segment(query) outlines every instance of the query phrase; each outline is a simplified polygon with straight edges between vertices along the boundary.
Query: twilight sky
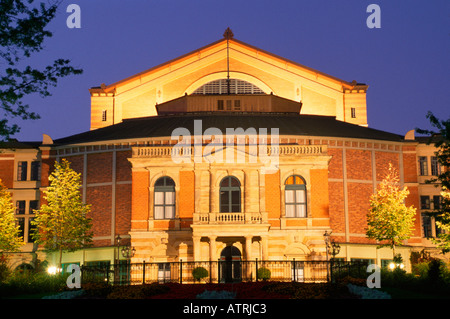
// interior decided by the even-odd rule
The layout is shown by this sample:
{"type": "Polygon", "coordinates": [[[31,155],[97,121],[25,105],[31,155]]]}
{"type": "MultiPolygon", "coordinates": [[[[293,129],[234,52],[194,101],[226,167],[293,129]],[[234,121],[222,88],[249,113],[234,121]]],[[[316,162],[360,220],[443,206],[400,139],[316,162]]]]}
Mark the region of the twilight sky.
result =
{"type": "Polygon", "coordinates": [[[41,119],[34,121],[16,121],[22,128],[20,133],[13,136],[21,141],[41,141],[43,132],[55,139],[87,131],[90,126],[90,97],[88,89],[103,83],[110,84],[145,70],[220,39],[228,26],[233,30],[235,38],[257,47],[347,81],[355,80],[369,85],[367,101],[369,127],[403,135],[416,127],[431,128],[425,116],[429,110],[442,119],[449,119],[450,112],[450,0],[344,0],[340,1],[332,0],[230,0],[226,1],[210,0],[65,0],[61,6],[57,16],[48,28],[54,35],[45,42],[45,50],[28,60],[33,66],[50,64],[55,58],[69,58],[73,65],[84,70],[83,74],[60,80],[58,87],[50,89],[53,95],[44,99],[37,95],[29,96],[26,100],[34,111],[41,115],[41,119]],[[71,29],[66,26],[67,5],[77,3],[81,9],[81,29],[71,29]],[[366,11],[368,4],[379,4],[381,11],[381,29],[369,29],[365,21],[369,15],[366,11]]]}

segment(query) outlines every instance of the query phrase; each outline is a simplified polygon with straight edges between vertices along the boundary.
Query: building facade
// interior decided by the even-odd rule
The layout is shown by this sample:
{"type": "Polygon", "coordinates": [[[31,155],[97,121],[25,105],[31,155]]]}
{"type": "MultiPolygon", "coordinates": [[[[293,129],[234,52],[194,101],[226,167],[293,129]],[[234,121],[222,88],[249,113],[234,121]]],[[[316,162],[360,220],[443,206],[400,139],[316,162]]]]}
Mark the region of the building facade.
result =
{"type": "Polygon", "coordinates": [[[439,189],[424,183],[430,176],[438,173],[439,167],[433,159],[435,148],[410,132],[404,136],[369,128],[367,124],[366,97],[368,85],[344,81],[236,40],[228,30],[222,39],[204,47],[113,84],[91,88],[91,131],[55,140],[45,135],[40,143],[14,142],[6,144],[0,154],[0,178],[13,195],[17,209],[16,216],[26,243],[12,259],[13,267],[46,259],[54,263],[56,258],[37,247],[29,236],[34,212],[43,202],[43,196],[54,162],[66,158],[81,176],[83,200],[92,206],[94,247],[63,255],[63,263],[104,264],[126,259],[119,252],[121,247],[132,246],[136,251],[130,262],[214,261],[232,256],[241,260],[326,260],[324,232],[332,232],[331,238],[342,247],[337,257],[346,260],[369,260],[380,265],[392,259],[392,249],[377,249],[377,243],[367,238],[365,232],[369,200],[391,164],[398,170],[401,181],[410,191],[406,204],[418,207],[412,236],[398,250],[409,268],[409,252],[435,248],[428,238],[436,236],[434,221],[421,213],[438,206],[439,189]]]}

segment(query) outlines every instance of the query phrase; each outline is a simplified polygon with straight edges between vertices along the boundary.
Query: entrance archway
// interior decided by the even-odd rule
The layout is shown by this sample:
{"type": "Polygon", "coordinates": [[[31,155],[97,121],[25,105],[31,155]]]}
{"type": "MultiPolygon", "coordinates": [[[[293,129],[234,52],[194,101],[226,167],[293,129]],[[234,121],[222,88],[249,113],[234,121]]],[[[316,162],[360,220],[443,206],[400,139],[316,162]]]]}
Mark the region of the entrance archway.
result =
{"type": "Polygon", "coordinates": [[[222,282],[229,283],[234,282],[238,282],[242,281],[241,251],[237,247],[233,246],[226,246],[222,251],[220,257],[220,271],[221,273],[220,278],[222,282]]]}

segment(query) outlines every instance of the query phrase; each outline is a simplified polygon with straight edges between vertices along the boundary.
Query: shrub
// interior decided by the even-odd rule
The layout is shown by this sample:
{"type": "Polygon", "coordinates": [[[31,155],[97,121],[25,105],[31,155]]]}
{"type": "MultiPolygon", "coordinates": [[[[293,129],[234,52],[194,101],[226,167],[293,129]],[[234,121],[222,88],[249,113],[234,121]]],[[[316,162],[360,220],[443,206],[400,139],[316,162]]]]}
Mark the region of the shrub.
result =
{"type": "Polygon", "coordinates": [[[262,279],[264,281],[269,280],[271,277],[271,271],[268,269],[264,267],[262,267],[258,269],[257,273],[257,277],[258,279],[262,279]]]}
{"type": "Polygon", "coordinates": [[[10,274],[10,270],[7,263],[7,258],[5,254],[1,253],[0,254],[0,283],[2,283],[7,279],[10,274]]]}
{"type": "Polygon", "coordinates": [[[208,270],[203,267],[195,267],[197,268],[193,269],[192,274],[195,280],[199,281],[204,278],[208,277],[208,270]]]}
{"type": "Polygon", "coordinates": [[[107,299],[143,299],[147,297],[164,293],[170,290],[170,288],[164,285],[156,284],[146,284],[144,285],[117,286],[113,286],[111,292],[107,295],[107,299]]]}
{"type": "Polygon", "coordinates": [[[0,296],[1,295],[9,297],[17,295],[39,294],[44,293],[57,293],[65,290],[67,286],[66,281],[68,275],[51,275],[44,273],[37,273],[26,271],[23,272],[14,272],[1,286],[0,296]]]}

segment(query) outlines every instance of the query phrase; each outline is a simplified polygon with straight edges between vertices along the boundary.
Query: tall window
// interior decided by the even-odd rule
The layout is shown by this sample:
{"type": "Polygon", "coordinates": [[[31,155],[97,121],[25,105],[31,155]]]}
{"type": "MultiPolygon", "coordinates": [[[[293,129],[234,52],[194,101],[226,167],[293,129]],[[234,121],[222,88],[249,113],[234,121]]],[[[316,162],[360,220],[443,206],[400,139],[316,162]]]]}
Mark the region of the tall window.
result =
{"type": "Polygon", "coordinates": [[[35,181],[39,181],[40,179],[40,164],[42,164],[38,161],[35,161],[31,162],[31,173],[30,180],[35,181]]]}
{"type": "Polygon", "coordinates": [[[306,202],[307,204],[306,195],[306,181],[300,176],[295,175],[288,177],[285,183],[285,217],[306,217],[306,202]]]}
{"type": "Polygon", "coordinates": [[[430,209],[430,197],[428,196],[420,196],[421,204],[421,209],[430,209]]]}
{"type": "Polygon", "coordinates": [[[420,175],[423,176],[427,176],[428,174],[428,169],[427,158],[426,156],[423,156],[419,157],[419,165],[420,175]]]}
{"type": "Polygon", "coordinates": [[[155,182],[154,189],[154,219],[170,219],[175,217],[175,182],[169,177],[165,176],[160,178],[155,182]]]}
{"type": "Polygon", "coordinates": [[[431,159],[431,175],[436,176],[440,175],[440,166],[438,160],[436,156],[432,156],[431,159]]]}
{"type": "Polygon", "coordinates": [[[25,161],[20,161],[22,162],[18,162],[17,179],[19,181],[26,181],[27,179],[27,164],[29,164],[25,161]]]}
{"type": "Polygon", "coordinates": [[[238,179],[232,176],[227,176],[221,181],[220,186],[220,213],[235,212],[241,212],[241,194],[240,183],[238,179]]]}

